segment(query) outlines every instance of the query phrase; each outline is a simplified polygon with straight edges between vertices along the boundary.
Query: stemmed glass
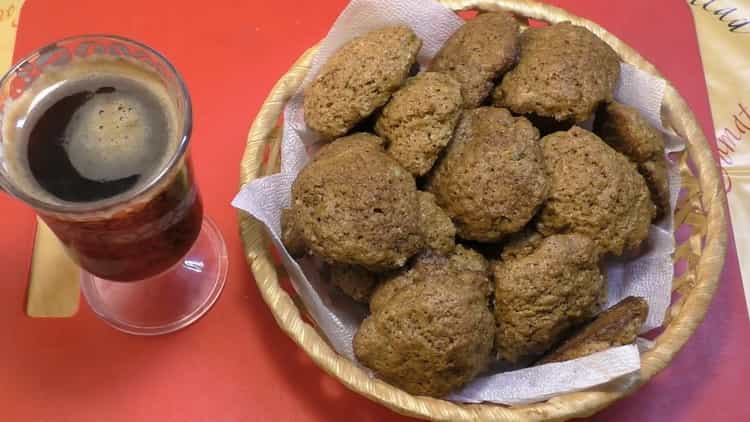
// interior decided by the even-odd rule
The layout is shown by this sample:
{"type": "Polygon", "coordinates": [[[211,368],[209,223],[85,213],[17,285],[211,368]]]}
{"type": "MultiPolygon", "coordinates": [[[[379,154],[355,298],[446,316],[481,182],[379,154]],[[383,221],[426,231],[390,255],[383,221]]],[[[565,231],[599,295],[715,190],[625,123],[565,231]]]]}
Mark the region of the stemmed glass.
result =
{"type": "MultiPolygon", "coordinates": [[[[69,254],[82,269],[81,286],[88,303],[97,315],[119,330],[133,334],[156,335],[174,331],[193,323],[215,303],[223,287],[227,271],[227,255],[224,241],[216,225],[203,215],[202,201],[194,180],[188,150],[192,125],[192,108],[187,88],[173,65],[160,53],[136,41],[110,35],[86,35],[61,40],[39,49],[17,64],[0,81],[0,186],[9,194],[30,205],[62,242],[69,254]],[[50,95],[77,84],[89,87],[89,96],[112,91],[110,86],[91,86],[91,80],[103,81],[127,79],[163,100],[155,113],[162,113],[171,130],[163,133],[170,139],[157,139],[165,145],[154,161],[160,163],[129,188],[92,199],[74,190],[69,197],[59,198],[40,181],[51,179],[55,186],[69,182],[64,174],[54,176],[69,157],[53,152],[66,150],[60,145],[69,141],[56,136],[44,136],[44,130],[55,132],[56,124],[64,130],[66,121],[59,102],[47,108],[42,106],[50,95]]],[[[130,159],[111,148],[108,160],[121,163],[130,159]]],[[[138,118],[129,122],[138,128],[138,118]]],[[[112,187],[104,184],[105,192],[112,187]]]]}

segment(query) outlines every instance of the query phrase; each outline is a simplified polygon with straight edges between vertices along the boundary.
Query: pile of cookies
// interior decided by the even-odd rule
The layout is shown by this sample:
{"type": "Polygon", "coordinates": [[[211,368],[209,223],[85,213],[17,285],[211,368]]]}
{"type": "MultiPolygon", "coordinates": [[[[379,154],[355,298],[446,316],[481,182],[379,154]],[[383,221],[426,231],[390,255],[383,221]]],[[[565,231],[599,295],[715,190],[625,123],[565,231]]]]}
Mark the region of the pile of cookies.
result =
{"type": "Polygon", "coordinates": [[[613,91],[620,72],[620,57],[604,42],[585,28],[566,23],[522,29],[512,14],[481,13],[454,33],[424,72],[415,64],[422,42],[408,26],[384,27],[349,41],[330,58],[304,94],[305,123],[327,142],[301,171],[292,187],[292,205],[282,213],[283,242],[293,256],[315,255],[327,263],[327,279],[353,299],[368,305],[370,313],[358,330],[353,345],[357,359],[383,379],[411,393],[441,397],[457,389],[498,361],[517,367],[566,360],[634,342],[648,312],[645,300],[631,297],[602,313],[608,289],[601,259],[608,255],[637,254],[652,222],[669,213],[667,166],[662,135],[635,109],[613,101],[613,91]],[[593,132],[580,127],[593,119],[593,132]]]}

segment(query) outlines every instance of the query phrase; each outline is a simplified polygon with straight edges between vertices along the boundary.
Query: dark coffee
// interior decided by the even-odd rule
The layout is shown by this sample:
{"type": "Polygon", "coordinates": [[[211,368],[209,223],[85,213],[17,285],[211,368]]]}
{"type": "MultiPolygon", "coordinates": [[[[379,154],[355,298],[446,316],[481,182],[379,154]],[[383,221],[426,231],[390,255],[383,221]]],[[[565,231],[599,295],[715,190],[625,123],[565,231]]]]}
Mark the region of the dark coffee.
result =
{"type": "Polygon", "coordinates": [[[156,72],[130,60],[88,59],[45,72],[34,82],[34,86],[8,109],[3,127],[15,129],[5,134],[7,139],[14,139],[7,151],[16,180],[27,192],[52,207],[87,210],[80,212],[38,210],[41,216],[84,269],[102,278],[120,281],[139,280],[165,271],[186,254],[199,234],[202,222],[202,204],[193,180],[188,159],[185,155],[172,164],[169,160],[178,154],[182,123],[176,107],[156,72]]]}
{"type": "Polygon", "coordinates": [[[28,163],[31,173],[41,188],[61,200],[72,202],[86,202],[103,200],[126,192],[137,185],[139,181],[157,171],[169,143],[169,130],[165,114],[160,108],[160,102],[151,92],[125,79],[106,78],[110,80],[94,80],[90,89],[65,96],[52,104],[42,112],[30,132],[28,142],[28,163]],[[136,156],[114,166],[111,161],[103,158],[117,156],[119,148],[135,142],[141,150],[136,156]]]}

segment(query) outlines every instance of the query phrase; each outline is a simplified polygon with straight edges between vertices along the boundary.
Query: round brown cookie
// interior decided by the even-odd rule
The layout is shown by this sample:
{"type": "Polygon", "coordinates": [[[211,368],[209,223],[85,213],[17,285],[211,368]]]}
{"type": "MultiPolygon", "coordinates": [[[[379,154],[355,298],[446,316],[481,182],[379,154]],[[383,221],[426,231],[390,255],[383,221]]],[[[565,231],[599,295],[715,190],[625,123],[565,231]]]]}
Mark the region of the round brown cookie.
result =
{"type": "Polygon", "coordinates": [[[339,138],[333,142],[325,144],[313,157],[313,161],[332,157],[340,153],[345,152],[356,148],[360,149],[364,152],[382,152],[385,144],[384,139],[369,133],[356,133],[345,137],[339,138]]]}
{"type": "Polygon", "coordinates": [[[638,169],[646,181],[651,193],[651,197],[657,209],[655,219],[659,219],[669,211],[669,184],[663,136],[659,130],[654,127],[634,108],[611,100],[606,106],[600,108],[595,121],[595,132],[606,142],[616,150],[622,153],[638,164],[638,169]]]}
{"type": "Polygon", "coordinates": [[[583,234],[594,240],[600,254],[609,252],[620,256],[625,250],[634,249],[647,237],[654,210],[645,181],[628,159],[611,148],[593,133],[578,127],[574,127],[566,132],[557,132],[542,138],[541,142],[546,170],[550,185],[549,197],[539,215],[537,229],[544,235],[575,232],[583,234]]]}
{"type": "Polygon", "coordinates": [[[282,243],[292,257],[298,258],[302,256],[306,253],[306,247],[300,231],[295,224],[295,219],[294,210],[290,208],[284,208],[281,213],[282,243]]]}
{"type": "Polygon", "coordinates": [[[590,118],[600,103],[611,98],[619,73],[619,58],[613,49],[586,28],[564,22],[544,27],[532,27],[523,32],[520,43],[521,49],[520,59],[515,68],[508,72],[493,93],[493,100],[496,105],[509,108],[516,114],[532,114],[543,117],[550,117],[560,122],[571,120],[580,123],[590,118]]]}
{"type": "Polygon", "coordinates": [[[594,320],[588,324],[537,363],[539,365],[554,362],[559,362],[586,356],[615,347],[634,343],[648,315],[648,303],[643,298],[633,297],[627,297],[609,309],[603,312],[594,320]]]}
{"type": "Polygon", "coordinates": [[[464,112],[455,132],[451,144],[446,148],[444,156],[435,166],[428,188],[436,197],[438,205],[445,209],[456,225],[458,235],[464,239],[489,242],[498,240],[521,229],[534,215],[547,196],[548,188],[537,130],[524,117],[513,117],[507,110],[491,107],[483,107],[464,112]]]}
{"type": "Polygon", "coordinates": [[[627,156],[635,162],[640,163],[664,155],[664,139],[659,130],[654,127],[633,107],[614,101],[610,101],[598,111],[595,121],[594,130],[604,141],[616,150],[627,156]]]}
{"type": "Polygon", "coordinates": [[[490,93],[496,81],[515,63],[519,48],[519,24],[511,14],[504,12],[484,13],[467,22],[449,38],[433,60],[430,70],[447,74],[460,82],[465,108],[477,108],[490,93]]]}
{"type": "Polygon", "coordinates": [[[411,68],[415,64],[422,42],[411,29],[405,26],[392,26],[373,31],[349,41],[329,58],[305,93],[304,104],[304,116],[306,124],[327,140],[343,135],[378,108],[384,105],[407,77],[411,68]]]}
{"type": "MultiPolygon", "coordinates": [[[[358,360],[388,382],[412,394],[441,397],[462,386],[486,368],[491,358],[495,322],[488,306],[489,280],[486,271],[460,270],[456,265],[464,259],[473,262],[482,257],[464,257],[457,260],[434,254],[423,254],[418,258],[415,267],[408,272],[410,281],[391,291],[387,301],[376,301],[380,287],[371,300],[371,315],[362,323],[353,341],[354,351],[358,360]]],[[[399,283],[398,277],[385,283],[399,283]]]]}
{"type": "Polygon", "coordinates": [[[670,202],[669,180],[667,160],[663,155],[650,160],[638,164],[638,169],[640,173],[644,178],[649,188],[652,201],[656,207],[656,211],[654,220],[660,219],[670,211],[670,202]]]}
{"type": "Polygon", "coordinates": [[[453,251],[455,244],[456,229],[450,218],[445,211],[436,204],[434,195],[430,193],[419,191],[418,194],[420,210],[420,225],[426,247],[442,254],[448,254],[453,251]]]}
{"type": "Polygon", "coordinates": [[[522,363],[540,356],[563,338],[567,330],[594,317],[598,313],[606,299],[606,280],[599,268],[593,242],[585,236],[574,234],[552,236],[542,239],[534,251],[523,256],[514,256],[493,263],[493,273],[495,284],[495,315],[497,323],[496,346],[498,357],[512,363],[522,363]]]}
{"type": "Polygon", "coordinates": [[[460,86],[454,79],[447,75],[433,72],[426,72],[408,80],[394,95],[384,109],[375,126],[375,131],[388,141],[387,153],[415,176],[422,176],[431,169],[440,152],[449,142],[460,115],[462,100],[460,86]]]}
{"type": "MultiPolygon", "coordinates": [[[[418,255],[410,266],[389,274],[384,274],[381,278],[382,282],[376,288],[371,298],[370,308],[373,313],[388,304],[394,295],[402,288],[429,277],[433,272],[448,271],[456,273],[469,272],[476,272],[489,276],[489,264],[483,256],[472,249],[457,245],[452,254],[443,254],[432,251],[426,251],[418,255]]],[[[488,289],[487,294],[492,293],[488,289]]],[[[485,287],[490,288],[489,284],[485,287]]]]}
{"type": "Polygon", "coordinates": [[[378,275],[357,266],[342,264],[332,264],[330,267],[330,279],[332,284],[340,289],[345,294],[357,302],[368,303],[372,294],[378,283],[378,275]]]}
{"type": "Polygon", "coordinates": [[[373,271],[397,268],[404,265],[407,259],[423,248],[418,197],[414,178],[395,161],[381,150],[370,147],[370,143],[358,146],[349,136],[334,142],[329,149],[304,167],[292,186],[292,200],[296,225],[305,244],[311,252],[329,262],[358,265],[373,271]],[[356,145],[347,149],[334,145],[340,142],[356,145]]]}
{"type": "Polygon", "coordinates": [[[503,246],[500,256],[501,259],[506,260],[524,257],[534,252],[539,246],[544,237],[537,231],[535,227],[527,227],[522,231],[514,234],[509,237],[503,246]]]}

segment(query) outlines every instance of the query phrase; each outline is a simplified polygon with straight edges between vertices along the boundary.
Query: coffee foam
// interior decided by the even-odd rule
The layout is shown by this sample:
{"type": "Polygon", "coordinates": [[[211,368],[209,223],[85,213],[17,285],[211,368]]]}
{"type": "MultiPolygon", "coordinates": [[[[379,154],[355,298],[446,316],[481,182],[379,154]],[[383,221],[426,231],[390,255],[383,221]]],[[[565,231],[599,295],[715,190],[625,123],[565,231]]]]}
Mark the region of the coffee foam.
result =
{"type": "MultiPolygon", "coordinates": [[[[5,167],[15,187],[30,196],[51,204],[67,204],[41,188],[31,173],[26,152],[30,133],[39,119],[49,107],[67,96],[105,86],[113,86],[126,90],[96,95],[75,113],[66,133],[64,143],[73,165],[82,176],[94,180],[107,181],[129,176],[136,163],[147,164],[142,166],[153,170],[145,175],[130,191],[141,188],[166,165],[177,149],[182,129],[175,103],[162,82],[158,73],[145,65],[131,58],[98,55],[84,58],[76,58],[62,66],[47,66],[18,99],[6,102],[2,122],[3,147],[2,154],[5,167]],[[168,139],[158,151],[146,143],[150,138],[152,128],[145,122],[160,114],[163,118],[168,139]],[[149,94],[142,96],[132,96],[132,91],[149,94]]],[[[111,202],[115,197],[100,202],[111,202]]]]}
{"type": "Polygon", "coordinates": [[[103,78],[96,82],[101,86],[113,85],[117,87],[117,91],[108,93],[100,93],[87,101],[74,114],[66,130],[64,145],[68,152],[72,164],[83,177],[99,181],[109,181],[128,177],[135,173],[140,174],[156,169],[164,155],[165,143],[153,142],[153,132],[159,133],[169,126],[158,103],[146,90],[140,95],[132,95],[133,91],[143,91],[137,87],[128,87],[124,81],[112,81],[103,78]]]}

